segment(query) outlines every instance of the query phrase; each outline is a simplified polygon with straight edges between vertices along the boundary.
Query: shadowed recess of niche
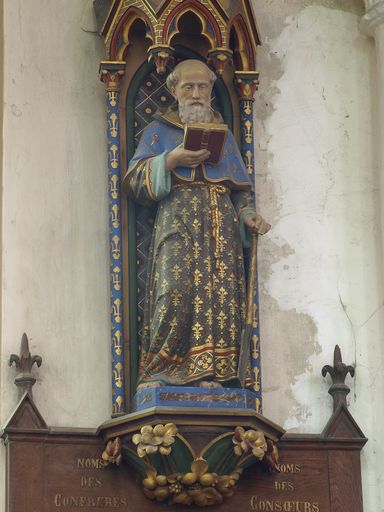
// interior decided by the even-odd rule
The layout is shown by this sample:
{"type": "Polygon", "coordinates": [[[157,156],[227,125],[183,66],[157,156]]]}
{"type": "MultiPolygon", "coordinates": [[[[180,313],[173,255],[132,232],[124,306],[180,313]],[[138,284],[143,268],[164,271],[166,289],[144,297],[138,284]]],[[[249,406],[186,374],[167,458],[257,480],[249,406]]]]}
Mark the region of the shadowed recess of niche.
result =
{"type": "Polygon", "coordinates": [[[181,16],[178,22],[178,27],[179,33],[174,35],[169,43],[173,46],[179,45],[192,48],[196,52],[204,57],[211,48],[209,41],[205,36],[201,34],[202,29],[202,25],[197,15],[192,12],[188,12],[181,16]]]}

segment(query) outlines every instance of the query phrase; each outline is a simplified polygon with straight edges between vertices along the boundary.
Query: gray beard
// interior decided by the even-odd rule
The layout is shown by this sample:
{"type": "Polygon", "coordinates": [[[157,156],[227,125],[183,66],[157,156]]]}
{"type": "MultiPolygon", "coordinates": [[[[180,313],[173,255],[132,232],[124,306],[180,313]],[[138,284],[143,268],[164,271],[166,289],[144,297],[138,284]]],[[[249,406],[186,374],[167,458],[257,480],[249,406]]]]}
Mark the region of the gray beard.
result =
{"type": "Polygon", "coordinates": [[[192,105],[190,100],[185,103],[179,103],[178,111],[180,119],[183,124],[192,123],[208,123],[211,121],[212,113],[210,105],[210,102],[202,102],[202,105],[192,105]]]}

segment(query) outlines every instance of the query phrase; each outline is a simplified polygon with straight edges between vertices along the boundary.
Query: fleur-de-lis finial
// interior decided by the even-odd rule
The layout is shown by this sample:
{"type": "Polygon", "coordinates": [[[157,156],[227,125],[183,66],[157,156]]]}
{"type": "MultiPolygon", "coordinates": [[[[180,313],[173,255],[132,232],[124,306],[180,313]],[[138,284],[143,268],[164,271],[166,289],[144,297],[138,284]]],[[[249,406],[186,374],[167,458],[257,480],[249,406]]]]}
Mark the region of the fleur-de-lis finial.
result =
{"type": "Polygon", "coordinates": [[[333,408],[335,410],[340,402],[346,403],[346,395],[350,392],[350,388],[344,382],[348,372],[353,378],[355,374],[355,370],[354,366],[343,364],[340,347],[336,344],[334,351],[334,358],[333,367],[329,365],[325,365],[322,369],[322,375],[324,378],[328,372],[330,374],[333,383],[329,390],[329,395],[330,393],[333,399],[333,408]]]}
{"type": "Polygon", "coordinates": [[[15,379],[15,383],[18,387],[21,395],[26,391],[32,396],[32,387],[36,381],[31,372],[33,365],[36,364],[39,368],[42,363],[42,357],[37,355],[31,356],[29,348],[29,343],[27,335],[24,333],[21,340],[20,351],[20,355],[12,354],[11,355],[8,362],[9,366],[15,365],[21,374],[15,379]]]}

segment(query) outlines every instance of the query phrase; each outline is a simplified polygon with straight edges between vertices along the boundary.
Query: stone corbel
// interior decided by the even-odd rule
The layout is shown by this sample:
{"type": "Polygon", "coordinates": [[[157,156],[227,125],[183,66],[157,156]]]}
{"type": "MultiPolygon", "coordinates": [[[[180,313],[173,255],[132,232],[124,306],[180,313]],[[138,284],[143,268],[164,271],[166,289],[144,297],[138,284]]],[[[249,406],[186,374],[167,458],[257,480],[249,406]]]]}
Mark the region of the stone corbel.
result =
{"type": "Polygon", "coordinates": [[[107,92],[119,92],[120,88],[121,80],[124,74],[126,65],[125,61],[102,61],[100,64],[100,79],[105,83],[107,92]]]}
{"type": "Polygon", "coordinates": [[[173,55],[174,49],[172,46],[163,44],[164,45],[153,45],[148,48],[148,55],[149,53],[148,60],[149,62],[153,61],[156,67],[157,74],[164,74],[166,71],[166,67],[173,62],[173,55]]]}
{"type": "Polygon", "coordinates": [[[141,423],[137,424],[133,415],[120,423],[110,422],[101,426],[101,431],[107,443],[102,458],[107,466],[125,464],[133,468],[141,476],[143,492],[148,499],[173,505],[182,505],[203,507],[220,504],[234,494],[239,480],[244,470],[255,464],[261,464],[265,471],[270,472],[278,471],[278,452],[276,444],[283,432],[280,428],[271,424],[253,413],[245,422],[238,418],[238,424],[232,427],[228,427],[228,419],[223,419],[220,414],[216,414],[216,420],[222,432],[212,438],[209,428],[191,419],[177,425],[171,421],[158,423],[158,414],[149,415],[145,424],[141,423]],[[202,439],[196,444],[196,433],[202,439]],[[191,427],[184,423],[196,423],[191,427]]]}
{"type": "Polygon", "coordinates": [[[234,80],[240,100],[253,100],[254,96],[259,84],[259,73],[256,71],[236,71],[234,80]]]}
{"type": "Polygon", "coordinates": [[[232,58],[233,54],[232,50],[225,48],[221,47],[217,47],[209,51],[207,55],[207,60],[208,64],[212,66],[215,70],[217,74],[221,76],[223,72],[226,65],[232,62],[232,58]]]}

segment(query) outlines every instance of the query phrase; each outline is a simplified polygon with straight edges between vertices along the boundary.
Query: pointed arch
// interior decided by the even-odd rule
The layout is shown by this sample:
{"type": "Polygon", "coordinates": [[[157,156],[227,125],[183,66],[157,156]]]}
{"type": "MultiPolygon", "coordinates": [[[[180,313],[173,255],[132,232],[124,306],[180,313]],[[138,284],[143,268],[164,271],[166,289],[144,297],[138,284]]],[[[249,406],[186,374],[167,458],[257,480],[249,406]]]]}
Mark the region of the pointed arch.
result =
{"type": "Polygon", "coordinates": [[[200,3],[195,0],[188,0],[183,2],[173,9],[165,21],[163,30],[162,41],[165,44],[170,41],[173,36],[179,33],[178,24],[181,17],[186,13],[191,12],[197,16],[201,22],[202,28],[201,34],[205,36],[209,41],[212,49],[213,48],[222,46],[223,36],[216,19],[208,9],[200,3]]]}
{"type": "Polygon", "coordinates": [[[242,71],[255,70],[255,52],[251,41],[249,35],[246,24],[242,16],[239,14],[233,18],[228,28],[230,43],[233,35],[235,43],[231,49],[234,55],[236,69],[242,71]]]}
{"type": "Polygon", "coordinates": [[[131,30],[136,21],[140,20],[145,24],[147,32],[146,38],[147,38],[154,43],[154,30],[150,20],[144,12],[134,7],[130,7],[124,14],[115,28],[111,42],[111,47],[110,51],[111,55],[111,60],[124,60],[124,53],[130,44],[129,37],[131,30]]]}

